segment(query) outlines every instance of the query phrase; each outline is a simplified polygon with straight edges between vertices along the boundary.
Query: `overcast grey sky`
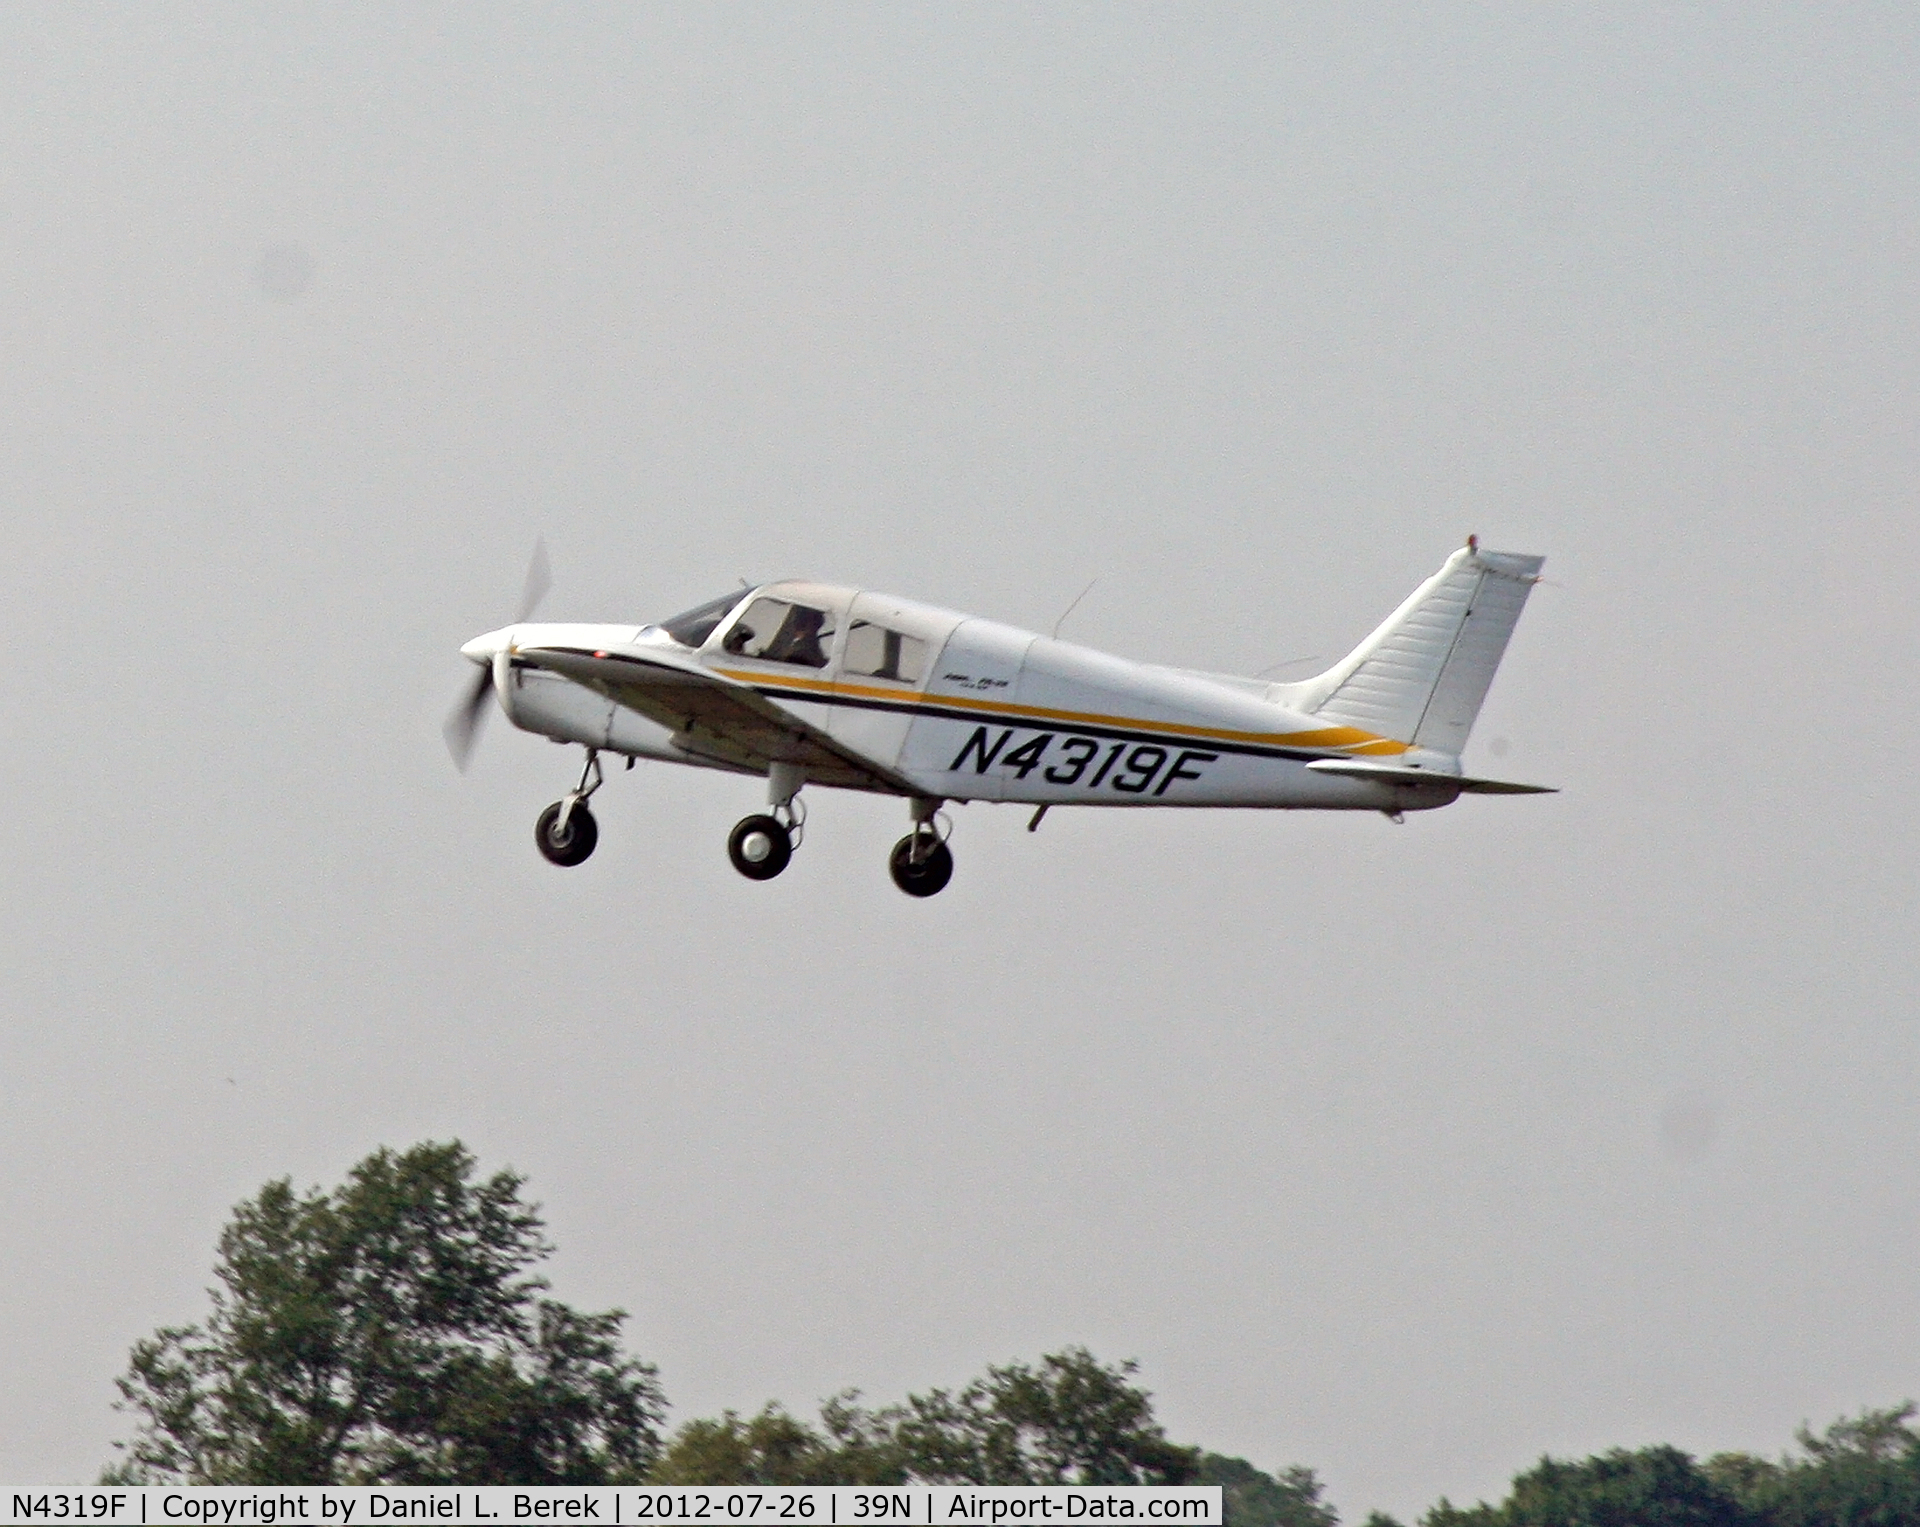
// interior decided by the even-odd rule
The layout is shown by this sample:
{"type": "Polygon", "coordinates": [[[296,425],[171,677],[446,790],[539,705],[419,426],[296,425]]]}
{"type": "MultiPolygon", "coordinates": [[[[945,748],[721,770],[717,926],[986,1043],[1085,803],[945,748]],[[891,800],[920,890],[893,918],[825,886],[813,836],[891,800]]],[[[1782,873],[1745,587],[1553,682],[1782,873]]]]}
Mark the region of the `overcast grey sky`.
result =
{"type": "Polygon", "coordinates": [[[214,1239],[231,1205],[272,1175],[329,1184],[373,1146],[452,1136],[527,1173],[551,1220],[561,1297],[626,1308],[681,1417],[858,1387],[884,1400],[1073,1342],[1140,1361],[1171,1433],[1269,1466],[1312,1464],[1348,1517],[1494,1493],[1537,1455],[1643,1443],[1776,1450],[1799,1422],[1919,1394],[1913,718],[1920,18],[1910,6],[1706,5],[10,8],[0,14],[0,472],[4,473],[0,1110],[0,1477],[87,1479],[126,1428],[108,1407],[132,1340],[203,1312],[214,1239]],[[811,574],[1044,627],[1097,575],[1065,634],[1130,656],[1239,671],[1346,650],[1467,535],[1551,559],[1474,736],[1471,768],[1566,788],[1409,819],[1205,813],[958,812],[952,889],[916,904],[886,878],[898,803],[819,792],[795,868],[758,886],[727,866],[724,833],[761,795],[752,782],[645,764],[600,794],[600,853],[567,873],[537,858],[530,826],[578,758],[496,723],[462,779],[437,731],[467,671],[457,645],[509,616],[536,533],[552,548],[552,618],[657,619],[748,578],[811,574]]]}

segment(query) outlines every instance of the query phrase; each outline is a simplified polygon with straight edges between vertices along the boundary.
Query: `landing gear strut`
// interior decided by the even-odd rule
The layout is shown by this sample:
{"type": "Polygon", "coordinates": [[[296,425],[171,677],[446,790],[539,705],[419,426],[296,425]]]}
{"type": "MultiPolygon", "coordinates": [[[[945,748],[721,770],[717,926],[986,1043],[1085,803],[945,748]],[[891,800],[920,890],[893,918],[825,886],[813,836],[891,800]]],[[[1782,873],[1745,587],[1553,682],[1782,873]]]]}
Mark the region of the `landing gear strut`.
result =
{"type": "Polygon", "coordinates": [[[728,855],[734,867],[741,875],[756,881],[773,879],[785,869],[804,836],[805,808],[797,796],[805,781],[804,773],[795,765],[776,763],[769,768],[768,781],[769,813],[750,815],[735,825],[728,839],[728,855]]]}
{"type": "Polygon", "coordinates": [[[890,855],[890,872],[895,883],[902,891],[917,898],[931,897],[946,887],[953,873],[953,859],[939,824],[946,819],[939,814],[940,799],[914,798],[911,802],[914,826],[911,832],[896,843],[890,855]]]}
{"type": "Polygon", "coordinates": [[[596,750],[589,749],[580,782],[563,799],[547,807],[539,816],[535,830],[536,844],[544,857],[556,866],[569,867],[583,863],[593,852],[597,844],[597,824],[587,804],[588,799],[604,782],[596,750]]]}

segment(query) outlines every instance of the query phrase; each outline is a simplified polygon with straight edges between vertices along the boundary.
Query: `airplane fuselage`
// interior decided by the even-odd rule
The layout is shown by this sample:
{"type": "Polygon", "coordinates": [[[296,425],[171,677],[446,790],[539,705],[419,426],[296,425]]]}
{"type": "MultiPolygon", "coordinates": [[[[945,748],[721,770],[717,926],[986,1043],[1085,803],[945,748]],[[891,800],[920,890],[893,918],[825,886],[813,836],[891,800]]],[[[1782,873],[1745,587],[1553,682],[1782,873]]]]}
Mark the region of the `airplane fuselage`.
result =
{"type": "Polygon", "coordinates": [[[499,700],[515,726],[610,753],[761,773],[784,761],[804,769],[807,781],[943,800],[989,800],[1051,806],[1190,806],[1414,811],[1446,805],[1460,792],[1447,764],[1404,742],[1294,711],[1276,698],[1287,686],[1139,663],[985,619],[876,593],[817,583],[787,582],[742,591],[737,604],[693,645],[660,626],[523,624],[480,637],[465,650],[475,660],[507,658],[499,700]],[[837,768],[831,756],[784,748],[775,731],[763,747],[676,716],[655,685],[638,704],[620,674],[700,669],[714,681],[745,690],[873,767],[873,774],[837,768]],[[1370,779],[1323,772],[1333,760],[1372,760],[1407,772],[1433,765],[1430,779],[1370,779]]]}

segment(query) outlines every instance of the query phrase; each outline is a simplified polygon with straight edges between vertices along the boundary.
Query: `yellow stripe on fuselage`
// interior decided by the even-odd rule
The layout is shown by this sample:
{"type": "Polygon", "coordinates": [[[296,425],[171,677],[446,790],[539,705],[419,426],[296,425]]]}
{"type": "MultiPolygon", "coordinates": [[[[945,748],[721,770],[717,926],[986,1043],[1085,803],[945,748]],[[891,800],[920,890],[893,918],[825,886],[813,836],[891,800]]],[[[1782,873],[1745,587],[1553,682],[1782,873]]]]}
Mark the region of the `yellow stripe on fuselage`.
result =
{"type": "Polygon", "coordinates": [[[972,696],[932,695],[922,691],[874,687],[755,671],[715,669],[722,676],[745,683],[853,697],[884,699],[919,708],[939,707],[968,709],[1047,721],[1156,731],[1183,737],[1299,748],[1339,750],[1372,755],[1397,755],[1408,751],[1409,745],[1352,727],[1332,727],[1285,733],[1247,731],[1095,713],[1067,711],[972,696]]]}

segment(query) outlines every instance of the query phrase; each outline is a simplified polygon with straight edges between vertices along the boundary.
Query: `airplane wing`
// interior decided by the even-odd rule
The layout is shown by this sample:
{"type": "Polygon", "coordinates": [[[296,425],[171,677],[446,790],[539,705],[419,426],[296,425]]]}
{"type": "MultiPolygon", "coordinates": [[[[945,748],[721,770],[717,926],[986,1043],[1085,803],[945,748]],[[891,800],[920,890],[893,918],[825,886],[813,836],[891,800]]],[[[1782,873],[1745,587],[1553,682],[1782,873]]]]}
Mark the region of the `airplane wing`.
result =
{"type": "Polygon", "coordinates": [[[1506,794],[1557,793],[1559,788],[1449,775],[1435,771],[1347,758],[1328,758],[1307,763],[1306,768],[1314,772],[1393,784],[1424,786],[1451,785],[1463,793],[1506,794]]]}
{"type": "Polygon", "coordinates": [[[585,686],[671,730],[674,744],[691,754],[759,773],[774,761],[797,764],[816,783],[910,795],[917,791],[904,777],[862,755],[742,683],[712,673],[694,661],[661,651],[640,652],[560,646],[519,646],[513,650],[513,661],[550,670],[585,686]]]}

